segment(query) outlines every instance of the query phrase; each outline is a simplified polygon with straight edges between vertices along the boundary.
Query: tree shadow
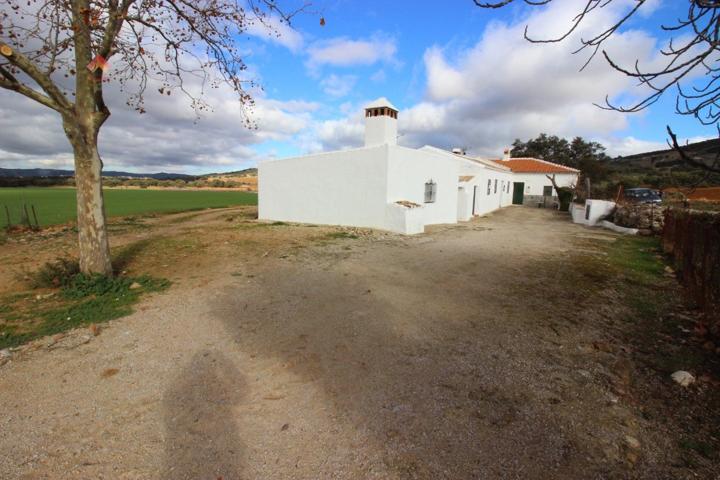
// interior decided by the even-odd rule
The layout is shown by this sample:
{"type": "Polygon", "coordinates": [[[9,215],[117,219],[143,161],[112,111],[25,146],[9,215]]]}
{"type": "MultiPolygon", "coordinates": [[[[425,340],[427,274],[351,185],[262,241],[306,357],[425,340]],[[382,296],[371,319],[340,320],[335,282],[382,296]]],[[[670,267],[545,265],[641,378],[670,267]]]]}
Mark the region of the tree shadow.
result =
{"type": "Polygon", "coordinates": [[[233,409],[245,396],[246,384],[240,373],[221,351],[213,350],[202,350],[195,354],[165,393],[163,399],[163,413],[166,430],[165,449],[165,458],[162,478],[169,480],[194,479],[240,479],[243,467],[244,444],[239,436],[237,423],[233,419],[233,409]]]}
{"type": "Polygon", "coordinates": [[[153,240],[152,238],[146,238],[118,248],[112,253],[112,262],[115,272],[119,273],[127,269],[134,260],[138,258],[151,244],[153,240]]]}

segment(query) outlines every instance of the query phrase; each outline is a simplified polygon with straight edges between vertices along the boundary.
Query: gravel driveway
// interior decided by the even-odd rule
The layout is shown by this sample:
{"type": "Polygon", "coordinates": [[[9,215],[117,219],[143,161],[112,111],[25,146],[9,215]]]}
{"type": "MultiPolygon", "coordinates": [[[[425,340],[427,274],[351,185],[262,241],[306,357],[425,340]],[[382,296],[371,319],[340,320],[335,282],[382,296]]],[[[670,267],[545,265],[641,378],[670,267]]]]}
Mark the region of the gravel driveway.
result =
{"type": "Polygon", "coordinates": [[[596,255],[599,248],[616,238],[611,234],[576,226],[556,212],[524,208],[511,208],[461,226],[438,227],[423,236],[407,237],[374,235],[264,254],[242,263],[230,254],[214,271],[188,272],[188,280],[145,302],[136,314],[110,323],[87,343],[41,348],[0,367],[0,478],[165,479],[326,479],[665,478],[669,462],[667,432],[660,419],[650,421],[612,392],[607,379],[624,368],[622,364],[607,367],[592,343],[603,336],[603,325],[594,323],[598,299],[572,296],[558,285],[558,270],[574,254],[596,255]],[[559,311],[583,321],[556,323],[559,311]],[[639,448],[628,437],[642,441],[639,448]]]}

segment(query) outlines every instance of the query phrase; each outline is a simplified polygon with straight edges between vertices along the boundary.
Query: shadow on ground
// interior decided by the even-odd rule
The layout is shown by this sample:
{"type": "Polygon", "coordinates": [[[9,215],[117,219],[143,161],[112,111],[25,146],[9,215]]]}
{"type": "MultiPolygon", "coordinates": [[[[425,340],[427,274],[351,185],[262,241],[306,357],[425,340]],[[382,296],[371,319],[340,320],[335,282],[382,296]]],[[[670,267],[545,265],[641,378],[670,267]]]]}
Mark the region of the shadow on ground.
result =
{"type": "Polygon", "coordinates": [[[200,350],[182,369],[163,397],[163,413],[166,430],[164,470],[162,478],[169,480],[194,479],[242,479],[244,446],[232,410],[242,399],[246,388],[243,377],[222,352],[215,350],[200,350]]]}
{"type": "MultiPolygon", "coordinates": [[[[591,453],[581,431],[559,414],[566,397],[564,379],[554,378],[553,366],[537,361],[543,334],[525,326],[531,313],[509,295],[509,287],[529,264],[527,256],[502,257],[503,242],[492,248],[478,248],[487,232],[449,232],[434,234],[434,241],[374,248],[344,261],[322,266],[288,262],[264,273],[254,284],[249,303],[229,288],[213,312],[244,352],[266,359],[276,359],[283,370],[302,381],[289,383],[282,394],[291,399],[304,384],[321,388],[326,404],[301,415],[322,421],[321,410],[330,407],[338,432],[325,442],[352,449],[353,442],[364,444],[361,452],[339,458],[334,449],[321,451],[323,439],[308,437],[307,456],[333,457],[329,463],[347,473],[385,475],[395,478],[559,478],[577,478],[578,472],[589,472],[591,453]]],[[[330,476],[330,472],[317,472],[318,477],[330,476]]]]}

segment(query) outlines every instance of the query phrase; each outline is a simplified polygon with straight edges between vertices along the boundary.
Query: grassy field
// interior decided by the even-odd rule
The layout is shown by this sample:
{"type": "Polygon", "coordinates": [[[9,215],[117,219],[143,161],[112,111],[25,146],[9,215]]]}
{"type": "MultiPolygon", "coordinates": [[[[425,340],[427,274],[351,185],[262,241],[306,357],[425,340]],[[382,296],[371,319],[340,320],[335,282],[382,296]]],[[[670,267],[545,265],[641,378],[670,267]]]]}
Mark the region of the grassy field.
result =
{"type": "MultiPolygon", "coordinates": [[[[108,216],[124,216],[151,213],[164,213],[185,211],[208,208],[216,208],[240,205],[257,205],[257,197],[256,193],[228,191],[213,191],[201,190],[195,191],[173,190],[121,190],[105,189],[106,210],[108,216]]],[[[76,209],[75,189],[67,188],[29,188],[0,188],[0,226],[6,226],[8,222],[5,207],[9,208],[11,221],[14,225],[20,222],[23,205],[27,205],[31,218],[30,206],[34,205],[40,225],[45,226],[65,223],[75,219],[76,209]]]]}

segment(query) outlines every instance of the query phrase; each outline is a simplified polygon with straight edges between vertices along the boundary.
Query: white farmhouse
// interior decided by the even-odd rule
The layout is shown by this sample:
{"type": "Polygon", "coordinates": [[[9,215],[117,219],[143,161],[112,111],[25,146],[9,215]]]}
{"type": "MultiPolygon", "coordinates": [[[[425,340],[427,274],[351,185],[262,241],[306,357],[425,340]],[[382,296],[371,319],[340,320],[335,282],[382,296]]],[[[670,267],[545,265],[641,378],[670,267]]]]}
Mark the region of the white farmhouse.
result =
{"type": "Polygon", "coordinates": [[[259,195],[259,219],[375,228],[406,234],[422,233],[426,225],[454,223],[468,220],[473,216],[487,213],[512,203],[514,175],[511,168],[501,162],[473,158],[456,151],[450,152],[429,146],[413,149],[397,145],[397,125],[398,111],[386,98],[380,98],[365,108],[365,145],[359,148],[260,162],[258,169],[259,195]]]}
{"type": "Polygon", "coordinates": [[[510,168],[513,174],[513,204],[519,204],[535,206],[550,206],[558,200],[551,181],[549,177],[554,177],[557,187],[570,187],[576,185],[580,171],[572,168],[536,158],[511,158],[509,148],[505,153],[505,157],[501,160],[495,160],[496,164],[510,168]]]}

